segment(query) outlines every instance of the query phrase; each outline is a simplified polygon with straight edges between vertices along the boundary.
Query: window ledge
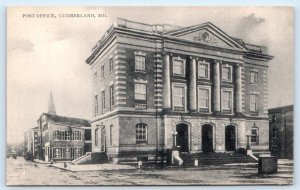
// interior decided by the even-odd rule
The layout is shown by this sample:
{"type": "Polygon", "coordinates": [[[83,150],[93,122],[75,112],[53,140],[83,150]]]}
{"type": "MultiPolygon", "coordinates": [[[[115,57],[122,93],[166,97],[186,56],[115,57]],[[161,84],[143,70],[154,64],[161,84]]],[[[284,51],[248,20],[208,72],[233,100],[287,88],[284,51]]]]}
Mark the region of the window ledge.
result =
{"type": "Polygon", "coordinates": [[[220,81],[225,82],[233,83],[232,82],[232,80],[223,79],[220,81]]]}
{"type": "Polygon", "coordinates": [[[202,77],[198,76],[199,81],[200,80],[203,80],[210,81],[210,77],[202,77]]]}
{"type": "Polygon", "coordinates": [[[147,145],[149,143],[145,142],[136,142],[136,145],[147,145]]]}
{"type": "Polygon", "coordinates": [[[146,73],[146,71],[144,70],[135,70],[136,73],[146,73]]]}

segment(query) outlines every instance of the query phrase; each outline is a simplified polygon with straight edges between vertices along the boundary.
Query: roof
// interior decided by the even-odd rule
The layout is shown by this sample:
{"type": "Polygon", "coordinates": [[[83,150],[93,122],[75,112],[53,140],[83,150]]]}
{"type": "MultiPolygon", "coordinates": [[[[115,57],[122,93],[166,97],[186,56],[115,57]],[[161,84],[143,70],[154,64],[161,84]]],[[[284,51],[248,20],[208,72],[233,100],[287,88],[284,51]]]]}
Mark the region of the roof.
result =
{"type": "Polygon", "coordinates": [[[268,112],[271,113],[279,113],[289,111],[293,111],[293,105],[287,105],[285,106],[277,107],[268,109],[268,112]]]}
{"type": "Polygon", "coordinates": [[[43,115],[44,115],[50,120],[56,123],[61,123],[66,125],[75,126],[80,126],[91,127],[90,121],[88,120],[83,119],[79,118],[75,118],[62,116],[56,115],[55,114],[43,113],[43,115]]]}

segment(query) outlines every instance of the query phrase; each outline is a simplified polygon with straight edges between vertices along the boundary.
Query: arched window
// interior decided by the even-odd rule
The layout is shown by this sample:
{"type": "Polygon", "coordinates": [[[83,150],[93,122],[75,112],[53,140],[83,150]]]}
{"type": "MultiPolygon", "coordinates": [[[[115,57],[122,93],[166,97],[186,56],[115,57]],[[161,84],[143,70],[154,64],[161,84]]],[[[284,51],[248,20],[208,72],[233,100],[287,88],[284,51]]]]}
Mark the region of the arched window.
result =
{"type": "Polygon", "coordinates": [[[147,141],[147,125],[143,123],[140,123],[136,125],[136,143],[146,143],[147,141]]]}

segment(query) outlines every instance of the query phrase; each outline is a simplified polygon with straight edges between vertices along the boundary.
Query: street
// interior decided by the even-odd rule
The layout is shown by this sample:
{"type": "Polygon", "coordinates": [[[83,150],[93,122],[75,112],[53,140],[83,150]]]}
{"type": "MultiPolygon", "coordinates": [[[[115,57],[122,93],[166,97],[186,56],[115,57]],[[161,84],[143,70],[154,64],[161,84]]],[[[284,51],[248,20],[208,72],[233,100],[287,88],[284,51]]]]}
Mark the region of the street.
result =
{"type": "MultiPolygon", "coordinates": [[[[293,183],[293,165],[291,160],[278,160],[278,174],[262,175],[257,175],[257,164],[239,164],[212,166],[202,166],[191,168],[175,168],[153,169],[120,169],[96,171],[86,171],[74,172],[53,167],[51,167],[47,164],[42,164],[26,161],[20,157],[17,159],[7,159],[7,185],[95,185],[177,185],[229,185],[240,184],[244,185],[255,184],[289,184],[293,183]]],[[[118,165],[113,166],[118,168],[118,165]]]]}

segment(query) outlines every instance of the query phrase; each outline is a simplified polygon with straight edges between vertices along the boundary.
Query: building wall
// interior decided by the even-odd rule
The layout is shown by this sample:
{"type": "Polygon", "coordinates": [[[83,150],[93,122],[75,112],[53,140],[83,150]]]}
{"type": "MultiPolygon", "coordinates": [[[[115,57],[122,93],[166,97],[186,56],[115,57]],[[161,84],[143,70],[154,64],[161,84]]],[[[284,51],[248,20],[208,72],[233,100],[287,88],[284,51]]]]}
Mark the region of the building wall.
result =
{"type": "Polygon", "coordinates": [[[95,152],[100,152],[104,150],[101,150],[101,128],[104,127],[105,127],[106,140],[106,150],[111,156],[115,155],[119,153],[119,121],[118,117],[114,117],[112,118],[108,118],[104,120],[93,122],[91,127],[92,129],[92,151],[95,152]],[[96,141],[96,133],[95,135],[96,129],[98,129],[98,145],[97,147],[95,143],[96,141]]]}
{"type": "Polygon", "coordinates": [[[252,115],[250,111],[250,94],[257,94],[259,97],[258,112],[258,116],[266,116],[267,114],[267,102],[268,96],[267,91],[268,91],[267,87],[268,83],[267,78],[268,78],[267,73],[267,69],[266,64],[260,63],[260,61],[254,61],[256,62],[251,61],[251,62],[244,65],[244,78],[243,82],[244,86],[243,100],[244,104],[244,113],[247,115],[252,115]],[[250,75],[251,71],[254,71],[258,73],[258,83],[254,84],[250,84],[250,75]]]}
{"type": "Polygon", "coordinates": [[[270,125],[269,123],[270,131],[269,137],[270,139],[270,149],[272,154],[277,156],[280,158],[284,158],[293,159],[293,140],[294,136],[293,131],[294,123],[293,119],[294,115],[292,106],[287,106],[285,107],[281,107],[277,108],[269,109],[269,115],[270,125]]]}
{"type": "MultiPolygon", "coordinates": [[[[101,65],[107,64],[106,69],[108,69],[108,60],[112,55],[114,60],[114,76],[108,76],[94,87],[94,95],[98,95],[99,115],[92,120],[92,140],[93,152],[107,151],[109,157],[118,157],[119,160],[127,157],[136,157],[148,154],[151,158],[158,151],[172,148],[173,144],[172,132],[176,131],[176,124],[184,123],[189,126],[189,152],[202,152],[202,125],[209,124],[213,126],[213,149],[217,152],[225,152],[225,127],[231,125],[235,127],[236,142],[235,149],[247,147],[247,137],[253,128],[257,129],[259,140],[255,143],[250,143],[253,149],[259,151],[268,151],[268,136],[269,132],[267,115],[267,61],[272,57],[259,50],[260,58],[250,52],[245,53],[247,48],[235,51],[233,45],[227,49],[216,46],[197,44],[193,42],[187,43],[186,39],[181,39],[177,36],[162,36],[149,29],[146,25],[136,23],[133,25],[144,28],[140,32],[128,30],[132,25],[121,26],[114,32],[113,25],[106,34],[107,39],[99,41],[101,48],[94,51],[86,62],[91,65],[92,75],[96,70],[99,78],[101,65]],[[202,113],[198,108],[198,90],[191,92],[195,86],[190,86],[195,78],[196,88],[201,85],[211,88],[209,113],[202,113]],[[147,109],[135,109],[136,101],[134,97],[134,81],[147,81],[147,109]],[[174,84],[183,84],[186,88],[186,101],[185,110],[173,110],[172,91],[174,84]],[[232,113],[222,113],[222,105],[217,109],[220,99],[222,104],[221,94],[222,88],[228,88],[233,91],[232,113]],[[109,108],[109,88],[111,84],[115,84],[115,93],[116,105],[114,109],[101,112],[101,90],[105,89],[106,108],[109,108]],[[137,144],[135,126],[139,123],[144,123],[149,126],[147,144],[137,144]],[[95,147],[95,129],[105,126],[106,150],[101,150],[101,144],[95,147]],[[175,57],[184,60],[186,74],[182,77],[173,75],[172,68],[175,57]],[[201,59],[209,63],[209,79],[198,79],[198,63],[201,59]],[[145,72],[135,72],[135,53],[145,55],[145,72]],[[250,112],[250,93],[259,95],[258,112],[254,114],[250,112]],[[232,81],[222,81],[222,65],[232,66],[232,81]],[[258,84],[250,84],[250,73],[254,69],[258,74],[258,84]],[[108,146],[109,136],[113,138],[113,146],[108,146]],[[114,128],[111,135],[109,129],[112,124],[114,128]],[[164,106],[169,100],[171,105],[164,106]],[[166,86],[169,80],[170,86],[166,86]],[[220,83],[218,88],[216,82],[220,83]],[[196,62],[196,66],[191,65],[196,62]],[[157,126],[156,131],[153,126],[157,126]],[[238,108],[241,103],[241,109],[238,108]]],[[[219,41],[223,46],[226,43],[219,41]]]]}

